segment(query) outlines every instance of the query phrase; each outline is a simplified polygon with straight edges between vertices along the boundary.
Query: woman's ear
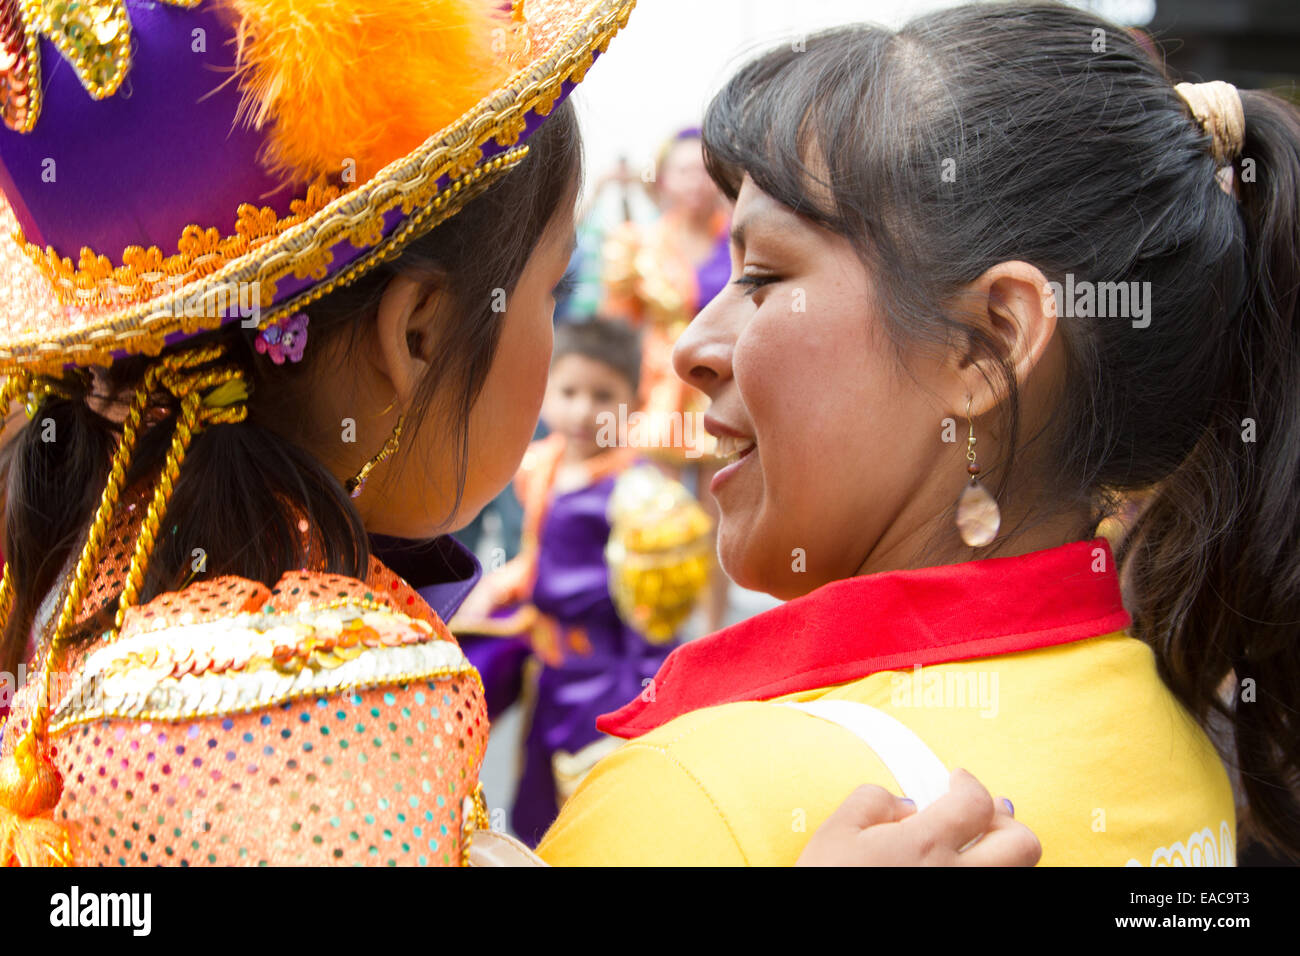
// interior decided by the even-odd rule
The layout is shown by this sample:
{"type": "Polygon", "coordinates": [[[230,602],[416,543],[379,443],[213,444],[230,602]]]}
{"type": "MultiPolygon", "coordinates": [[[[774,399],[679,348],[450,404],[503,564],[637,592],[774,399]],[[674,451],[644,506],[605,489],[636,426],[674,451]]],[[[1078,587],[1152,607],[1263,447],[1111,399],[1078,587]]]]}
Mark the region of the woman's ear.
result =
{"type": "Polygon", "coordinates": [[[971,397],[971,416],[982,415],[995,407],[1005,396],[999,395],[989,383],[997,384],[1003,379],[998,359],[1006,359],[1013,369],[1018,383],[1023,386],[1047,353],[1055,337],[1057,322],[1056,300],[1045,276],[1037,267],[1023,261],[1006,261],[991,267],[968,287],[962,298],[967,307],[967,316],[995,347],[997,358],[969,342],[957,364],[958,386],[963,390],[959,401],[952,406],[964,412],[966,395],[971,397]]]}
{"type": "Polygon", "coordinates": [[[377,311],[376,334],[376,362],[379,372],[390,383],[399,406],[404,409],[408,407],[420,382],[428,368],[428,352],[432,328],[444,296],[443,288],[437,283],[398,274],[389,282],[382,295],[377,311]]]}

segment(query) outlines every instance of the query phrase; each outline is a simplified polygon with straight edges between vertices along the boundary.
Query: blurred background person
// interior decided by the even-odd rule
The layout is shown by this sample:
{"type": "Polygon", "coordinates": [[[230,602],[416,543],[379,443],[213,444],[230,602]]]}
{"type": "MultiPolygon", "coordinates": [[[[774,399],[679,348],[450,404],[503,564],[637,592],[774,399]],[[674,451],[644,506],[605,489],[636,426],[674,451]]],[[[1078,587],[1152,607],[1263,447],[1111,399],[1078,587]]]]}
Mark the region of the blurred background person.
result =
{"type": "MultiPolygon", "coordinates": [[[[703,394],[680,380],[672,369],[672,348],[693,317],[723,289],[730,277],[729,216],[726,201],[706,172],[699,129],[690,128],[679,131],[660,147],[647,188],[660,214],[649,223],[626,221],[606,238],[603,249],[604,314],[627,322],[642,331],[642,359],[640,405],[658,429],[647,449],[675,476],[691,482],[702,505],[716,519],[716,508],[708,485],[718,466],[713,454],[715,440],[700,428],[687,428],[687,417],[701,418],[709,403],[703,394]]],[[[729,582],[719,566],[714,569],[705,606],[707,632],[716,631],[725,623],[729,582]]]]}
{"type": "Polygon", "coordinates": [[[588,770],[620,742],[596,730],[595,718],[637,696],[677,643],[677,633],[708,578],[712,560],[711,521],[683,489],[652,467],[637,467],[642,452],[631,442],[618,442],[608,423],[634,401],[642,363],[635,330],[621,323],[600,320],[558,327],[542,416],[550,433],[527,450],[515,482],[524,506],[524,532],[519,556],[483,578],[449,625],[483,678],[490,720],[521,700],[526,710],[519,776],[511,811],[511,825],[519,837],[534,846],[588,770]]]}

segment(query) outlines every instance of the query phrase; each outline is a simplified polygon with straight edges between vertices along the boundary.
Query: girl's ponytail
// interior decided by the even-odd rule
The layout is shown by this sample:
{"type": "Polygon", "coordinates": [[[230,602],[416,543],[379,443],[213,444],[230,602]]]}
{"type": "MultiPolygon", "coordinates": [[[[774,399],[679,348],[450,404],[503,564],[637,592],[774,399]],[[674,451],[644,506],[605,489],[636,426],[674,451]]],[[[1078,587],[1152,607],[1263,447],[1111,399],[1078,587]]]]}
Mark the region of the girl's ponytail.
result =
{"type": "MultiPolygon", "coordinates": [[[[1300,859],[1300,112],[1280,98],[1265,92],[1241,91],[1246,124],[1242,155],[1233,165],[1244,232],[1244,298],[1227,337],[1215,417],[1190,456],[1156,489],[1123,549],[1136,633],[1155,648],[1163,678],[1203,723],[1216,711],[1229,721],[1241,783],[1249,803],[1248,829],[1255,838],[1300,859]]],[[[1237,282],[1223,282],[1227,302],[1237,282]]]]}
{"type": "Polygon", "coordinates": [[[117,438],[112,425],[86,406],[84,385],[69,376],[69,393],[42,404],[36,415],[0,450],[0,480],[4,484],[3,545],[9,578],[28,584],[15,590],[13,604],[0,640],[0,672],[13,676],[25,659],[29,627],[43,595],[54,587],[74,551],[80,546],[86,527],[98,504],[117,438]]]}

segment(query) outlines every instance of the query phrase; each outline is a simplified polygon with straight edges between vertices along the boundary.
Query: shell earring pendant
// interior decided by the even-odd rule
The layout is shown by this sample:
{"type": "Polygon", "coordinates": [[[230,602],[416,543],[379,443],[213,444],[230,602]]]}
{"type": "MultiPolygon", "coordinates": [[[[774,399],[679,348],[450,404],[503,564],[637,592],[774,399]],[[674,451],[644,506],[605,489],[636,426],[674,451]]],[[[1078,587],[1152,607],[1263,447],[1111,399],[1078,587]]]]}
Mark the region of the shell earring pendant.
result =
{"type": "Polygon", "coordinates": [[[966,411],[969,429],[966,456],[968,462],[967,471],[970,479],[958,499],[956,511],[956,524],[965,545],[975,548],[986,546],[996,538],[1000,525],[1001,516],[996,500],[981,484],[978,477],[981,470],[976,457],[976,440],[970,415],[971,400],[968,396],[966,411]]]}

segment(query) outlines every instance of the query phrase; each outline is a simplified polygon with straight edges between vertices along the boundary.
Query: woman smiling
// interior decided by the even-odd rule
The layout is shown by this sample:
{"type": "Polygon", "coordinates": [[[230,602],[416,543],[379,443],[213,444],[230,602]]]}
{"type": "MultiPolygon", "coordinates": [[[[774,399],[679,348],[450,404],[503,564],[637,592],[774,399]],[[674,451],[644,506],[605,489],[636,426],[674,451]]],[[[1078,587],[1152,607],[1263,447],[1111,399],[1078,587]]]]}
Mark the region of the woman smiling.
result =
{"type": "Polygon", "coordinates": [[[675,346],[677,373],[713,399],[706,425],[734,461],[715,476],[721,562],[737,583],[789,599],[787,604],[675,651],[644,695],[599,723],[630,742],[595,768],[538,849],[550,861],[788,863],[851,780],[917,793],[953,763],[1017,798],[1017,815],[1041,837],[1044,864],[1233,864],[1238,836],[1230,779],[1205,729],[1216,714],[1233,723],[1230,764],[1241,772],[1255,836],[1297,854],[1300,572],[1300,318],[1297,314],[1300,118],[1278,97],[1217,84],[1177,87],[1126,32],[1085,12],[1054,4],[970,5],[917,19],[898,32],[848,27],[808,39],[805,50],[778,49],[743,68],[710,105],[703,130],[710,170],[734,202],[731,284],[695,320],[675,346]],[[1150,283],[1150,319],[1059,313],[1051,282],[1150,283]],[[1140,495],[1146,503],[1116,558],[1096,530],[1118,501],[1140,495]]]}

